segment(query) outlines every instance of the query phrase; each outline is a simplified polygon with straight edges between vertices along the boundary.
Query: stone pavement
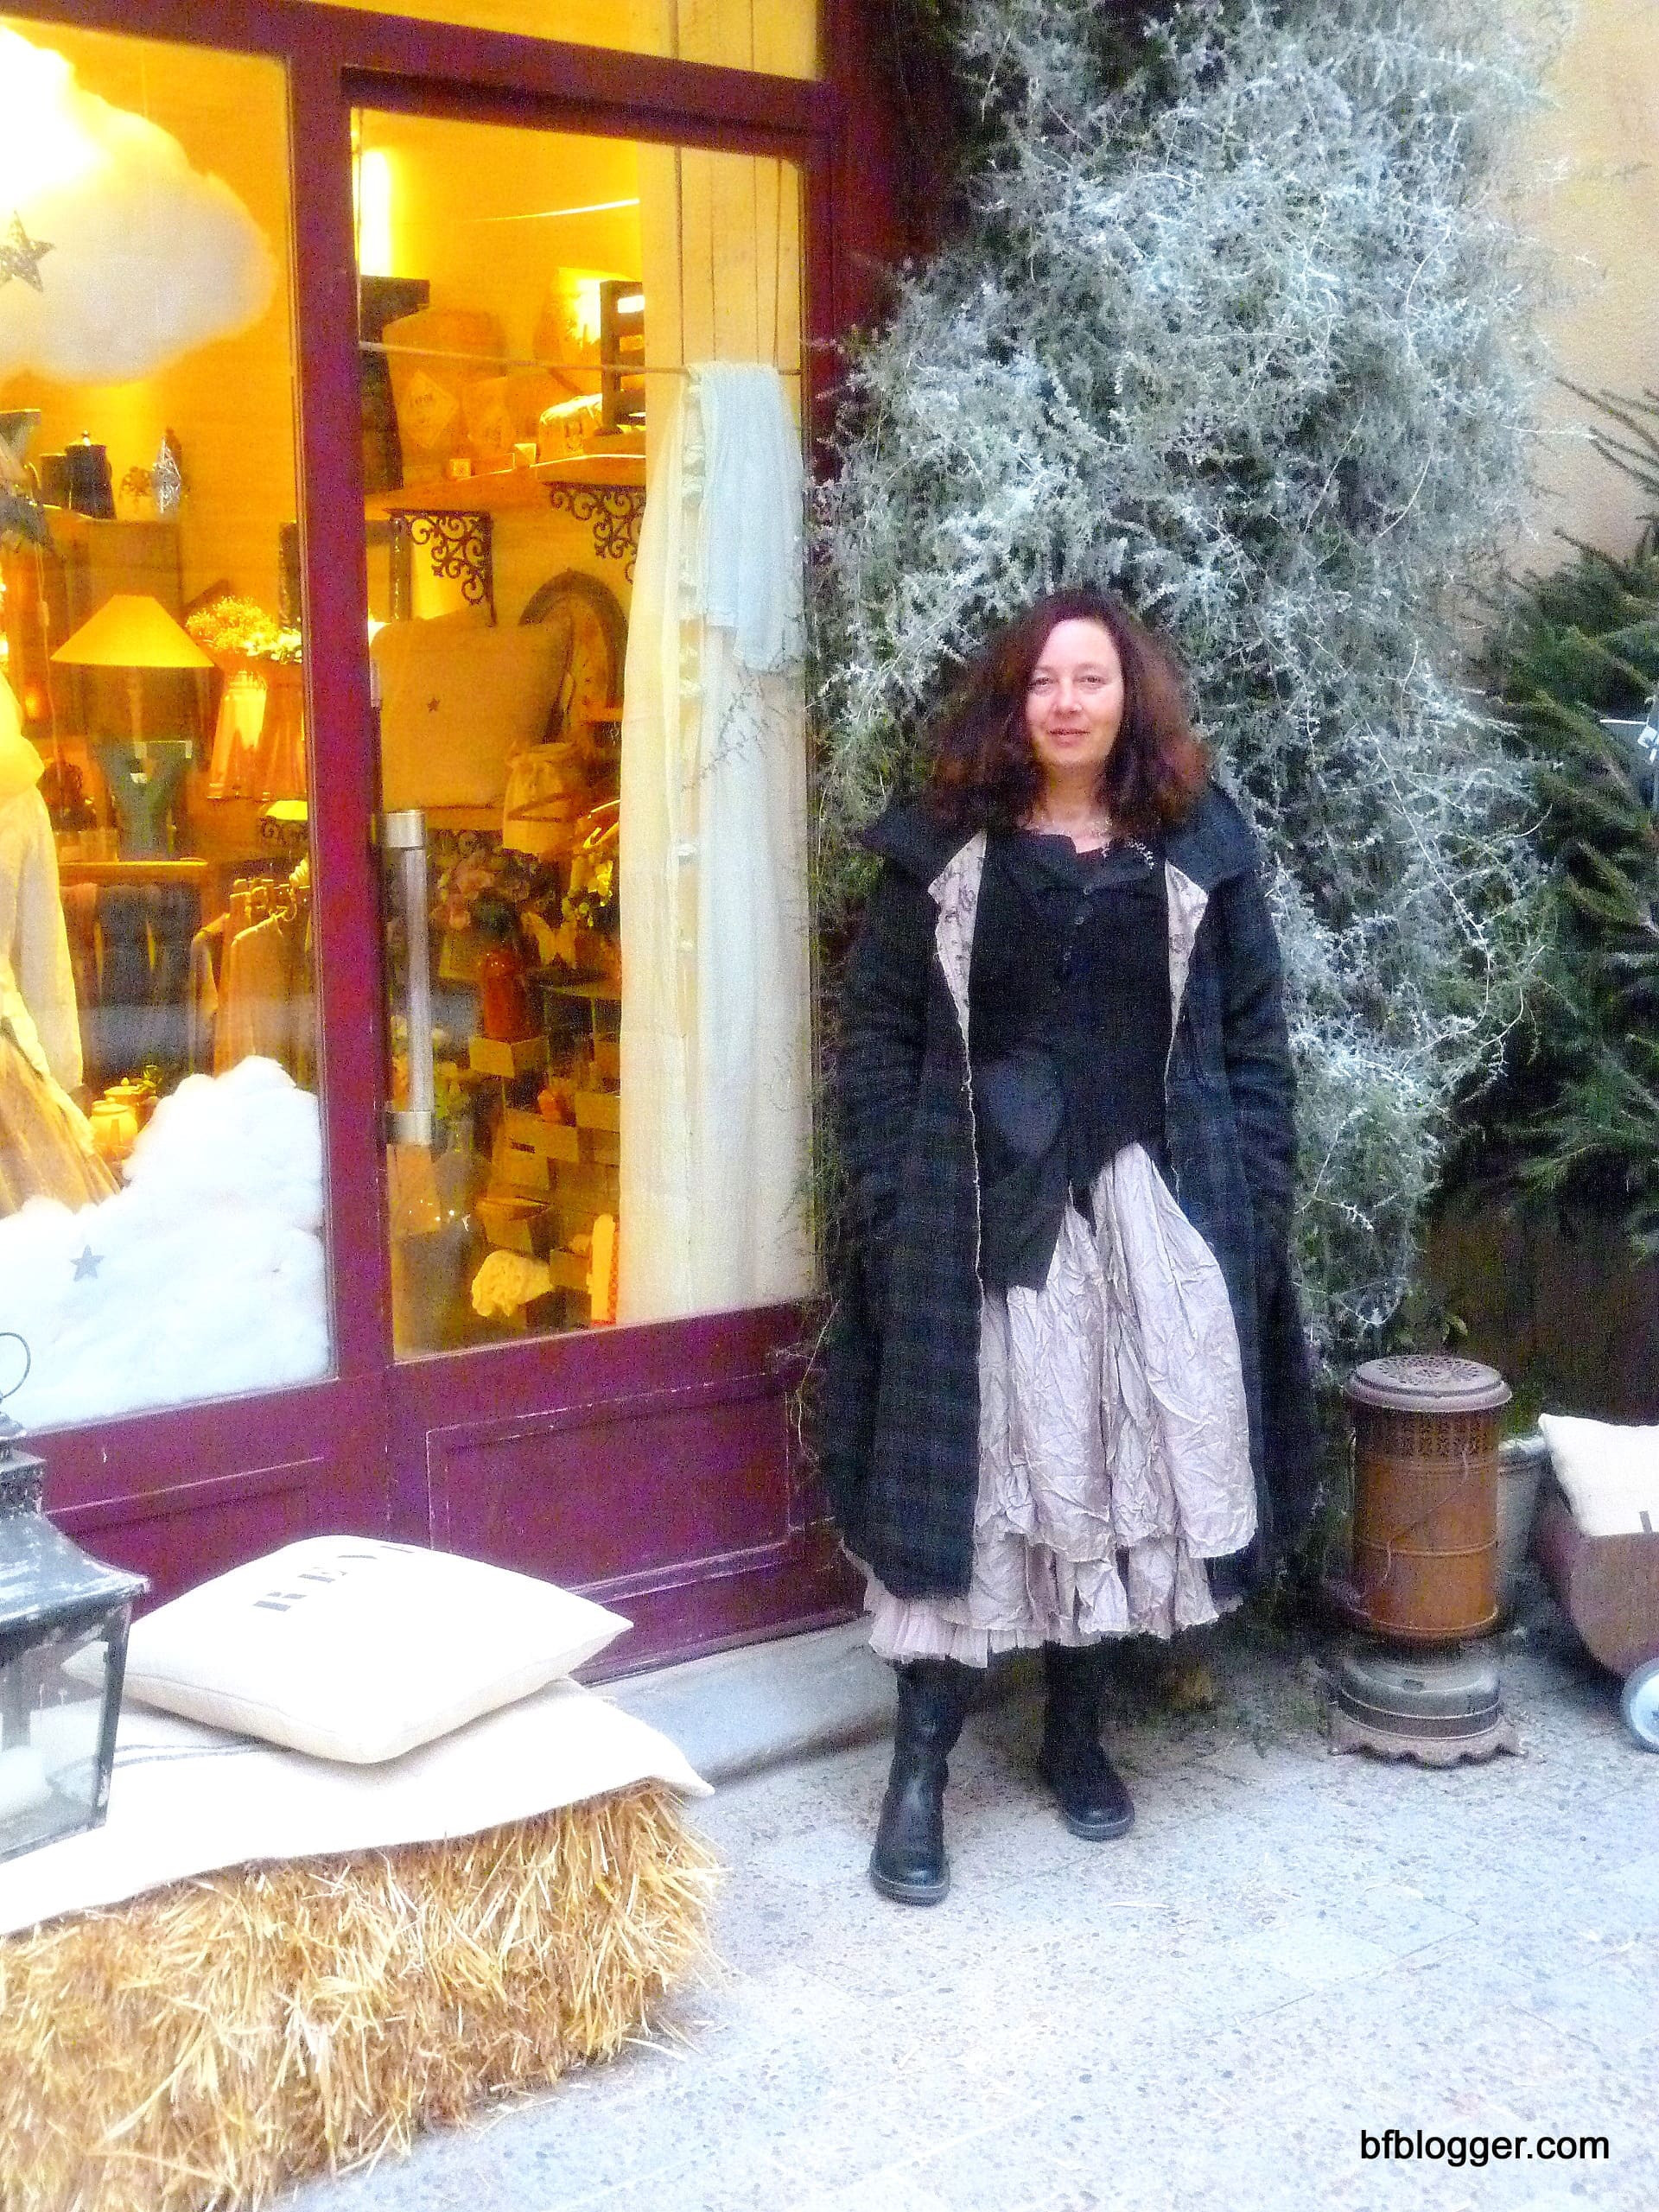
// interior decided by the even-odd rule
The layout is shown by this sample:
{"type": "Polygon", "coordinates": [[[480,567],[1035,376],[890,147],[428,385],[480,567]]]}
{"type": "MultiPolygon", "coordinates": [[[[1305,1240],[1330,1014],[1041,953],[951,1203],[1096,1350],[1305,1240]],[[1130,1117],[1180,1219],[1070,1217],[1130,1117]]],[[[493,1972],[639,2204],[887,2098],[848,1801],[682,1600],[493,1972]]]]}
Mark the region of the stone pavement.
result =
{"type": "Polygon", "coordinates": [[[1114,1740],[1137,1797],[1138,1825],[1125,1840],[1091,1847],[1064,1831],[1031,1772],[1038,1713],[1027,1688],[975,1714],[955,1760],[947,1807],[955,1886],[931,1911],[882,1903],[863,1878],[888,1751],[871,1740],[750,1774],[696,1810],[731,1868],[715,1924],[722,1970],[677,2003],[668,2036],[454,2133],[428,2137],[408,2161],[298,2191],[282,2212],[1263,2212],[1331,2207],[1368,2212],[1557,2212],[1659,2209],[1659,1758],[1636,1747],[1618,1721],[1617,1685],[1575,1656],[1567,1630],[1543,1616],[1496,1646],[1525,1755],[1442,1773],[1327,1752],[1315,1663],[1234,1629],[1208,1646],[1220,1696],[1214,1710],[1173,1715],[1126,1666],[1114,1740]],[[1531,2139],[1519,2158],[1479,2165],[1362,2158],[1362,2133],[1531,2139]],[[1606,2158],[1545,2160],[1539,2137],[1606,2136],[1606,2158]]]}

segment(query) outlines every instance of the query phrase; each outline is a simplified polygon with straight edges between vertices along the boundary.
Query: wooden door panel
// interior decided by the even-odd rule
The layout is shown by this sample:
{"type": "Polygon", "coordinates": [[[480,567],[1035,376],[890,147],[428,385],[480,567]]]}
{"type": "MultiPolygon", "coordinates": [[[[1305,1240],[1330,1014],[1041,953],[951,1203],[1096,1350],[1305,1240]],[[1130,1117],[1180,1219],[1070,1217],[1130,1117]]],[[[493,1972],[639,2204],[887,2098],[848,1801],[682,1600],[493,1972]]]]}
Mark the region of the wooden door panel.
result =
{"type": "Polygon", "coordinates": [[[30,1440],[47,1463],[46,1506],[53,1520],[94,1555],[150,1577],[152,1606],[245,1560],[303,1535],[329,1532],[385,1534],[390,1525],[384,1396],[377,1379],[356,1383],[338,1381],[288,1393],[143,1415],[85,1430],[51,1431],[30,1440]]]}
{"type": "Polygon", "coordinates": [[[598,1331],[508,1348],[404,1363],[391,1375],[396,1532],[576,1587],[627,1615],[635,1625],[593,1671],[617,1673],[846,1616],[854,1597],[852,1580],[822,1525],[820,1507],[796,1449],[791,1395],[799,1378],[799,1311],[779,1307],[633,1329],[598,1331]]]}
{"type": "Polygon", "coordinates": [[[62,1529],[96,1557],[118,1557],[122,1565],[151,1579],[153,1603],[271,1548],[316,1532],[327,1521],[321,1501],[327,1490],[328,1460],[319,1457],[280,1466],[259,1468],[207,1481],[184,1482],[144,1495],[60,1510],[53,1516],[62,1529]]]}
{"type": "Polygon", "coordinates": [[[436,1431],[428,1439],[435,1537],[442,1546],[599,1592],[647,1586],[666,1569],[715,1565],[738,1554],[776,1553],[791,1534],[790,1471],[785,1408],[777,1386],[753,1380],[734,1386],[622,1395],[512,1421],[436,1431]]]}

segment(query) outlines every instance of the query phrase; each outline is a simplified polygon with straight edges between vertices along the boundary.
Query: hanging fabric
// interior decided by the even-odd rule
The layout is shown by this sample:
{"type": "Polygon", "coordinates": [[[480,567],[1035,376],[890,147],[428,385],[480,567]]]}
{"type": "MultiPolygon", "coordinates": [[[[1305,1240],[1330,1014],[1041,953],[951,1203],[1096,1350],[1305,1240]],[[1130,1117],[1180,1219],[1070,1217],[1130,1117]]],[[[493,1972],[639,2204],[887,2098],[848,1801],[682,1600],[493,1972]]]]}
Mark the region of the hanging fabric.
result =
{"type": "Polygon", "coordinates": [[[696,365],[674,397],[652,472],[630,617],[622,740],[620,882],[623,983],[619,1319],[647,1320],[790,1300],[810,1289],[813,1268],[804,1201],[810,1129],[809,960],[803,581],[803,474],[799,442],[778,372],[760,363],[696,365]]]}

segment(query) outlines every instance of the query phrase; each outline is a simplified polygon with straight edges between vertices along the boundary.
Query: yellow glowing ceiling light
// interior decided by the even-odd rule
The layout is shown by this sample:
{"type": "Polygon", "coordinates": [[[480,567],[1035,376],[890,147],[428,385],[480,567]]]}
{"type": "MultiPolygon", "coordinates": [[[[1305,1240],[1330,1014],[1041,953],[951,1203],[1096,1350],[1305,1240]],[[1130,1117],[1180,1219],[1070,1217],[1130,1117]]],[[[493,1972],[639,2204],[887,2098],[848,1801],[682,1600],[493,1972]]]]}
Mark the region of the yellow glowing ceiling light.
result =
{"type": "Polygon", "coordinates": [[[393,275],[393,175],[391,157],[388,150],[370,149],[361,152],[354,162],[353,181],[359,273],[367,276],[387,276],[393,275]]]}
{"type": "Polygon", "coordinates": [[[100,164],[99,148],[69,111],[63,95],[73,79],[68,64],[54,53],[29,48],[22,39],[8,33],[4,52],[0,53],[0,210],[23,212],[40,196],[73,184],[100,164]]]}

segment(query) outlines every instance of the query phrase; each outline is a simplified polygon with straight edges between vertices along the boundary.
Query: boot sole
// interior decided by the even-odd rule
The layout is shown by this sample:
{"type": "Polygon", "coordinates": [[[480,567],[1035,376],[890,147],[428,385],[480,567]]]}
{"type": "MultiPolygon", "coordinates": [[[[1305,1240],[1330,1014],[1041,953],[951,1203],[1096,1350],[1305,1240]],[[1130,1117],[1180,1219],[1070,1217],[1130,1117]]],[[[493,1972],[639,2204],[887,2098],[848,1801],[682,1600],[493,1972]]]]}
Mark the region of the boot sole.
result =
{"type": "Polygon", "coordinates": [[[878,1894],[893,1902],[919,1906],[933,1906],[943,1901],[950,1890],[950,1879],[948,1869],[936,1884],[922,1885],[901,1883],[880,1872],[872,1859],[868,1868],[868,1878],[878,1894]]]}
{"type": "Polygon", "coordinates": [[[1061,1820],[1070,1833],[1082,1840],[1090,1841],[1103,1841],[1116,1839],[1128,1833],[1134,1825],[1135,1816],[1133,1808],[1123,1816],[1107,1823],[1084,1821],[1067,1813],[1063,1807],[1056,1806],[1061,1820]]]}

